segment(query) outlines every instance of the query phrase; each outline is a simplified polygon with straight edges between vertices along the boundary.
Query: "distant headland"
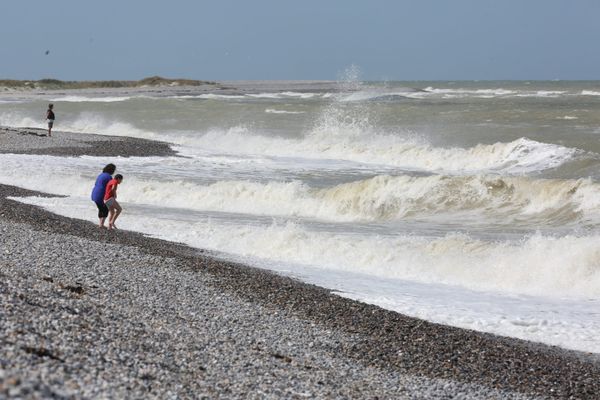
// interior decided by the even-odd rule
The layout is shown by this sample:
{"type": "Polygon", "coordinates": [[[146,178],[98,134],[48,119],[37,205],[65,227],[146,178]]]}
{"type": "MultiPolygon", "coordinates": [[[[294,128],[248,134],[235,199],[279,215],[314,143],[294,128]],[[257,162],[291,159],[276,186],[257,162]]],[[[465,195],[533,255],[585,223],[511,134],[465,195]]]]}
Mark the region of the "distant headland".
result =
{"type": "Polygon", "coordinates": [[[20,80],[0,79],[0,87],[11,89],[76,89],[99,88],[126,88],[147,87],[170,86],[191,86],[216,85],[216,82],[186,79],[175,79],[165,78],[158,76],[152,76],[137,81],[125,80],[87,81],[65,81],[54,79],[28,80],[20,80]]]}

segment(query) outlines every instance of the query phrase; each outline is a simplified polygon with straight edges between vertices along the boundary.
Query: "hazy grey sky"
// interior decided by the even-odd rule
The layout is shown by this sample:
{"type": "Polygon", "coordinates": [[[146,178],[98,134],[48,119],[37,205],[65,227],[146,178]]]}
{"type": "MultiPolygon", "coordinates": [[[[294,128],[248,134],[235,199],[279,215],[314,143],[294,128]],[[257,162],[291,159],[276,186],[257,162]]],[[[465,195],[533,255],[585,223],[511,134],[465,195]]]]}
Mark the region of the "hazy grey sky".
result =
{"type": "Polygon", "coordinates": [[[0,4],[0,78],[35,79],[50,77],[67,80],[98,79],[138,79],[152,75],[218,80],[233,79],[334,79],[350,65],[357,65],[362,72],[361,78],[375,80],[566,79],[600,79],[600,0],[371,0],[367,1],[337,0],[237,0],[202,1],[108,0],[99,1],[75,0],[36,1],[30,0],[7,1],[0,4]]]}

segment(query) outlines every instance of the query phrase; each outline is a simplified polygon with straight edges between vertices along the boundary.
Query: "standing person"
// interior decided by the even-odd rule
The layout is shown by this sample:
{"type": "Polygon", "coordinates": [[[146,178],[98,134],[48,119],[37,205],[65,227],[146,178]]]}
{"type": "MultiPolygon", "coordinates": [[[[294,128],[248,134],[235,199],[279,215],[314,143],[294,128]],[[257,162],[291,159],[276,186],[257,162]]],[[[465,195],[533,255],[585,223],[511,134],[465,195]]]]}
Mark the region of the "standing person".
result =
{"type": "Polygon", "coordinates": [[[55,115],[53,111],[53,105],[52,103],[48,105],[48,108],[46,116],[47,121],[48,125],[48,136],[51,137],[51,133],[53,125],[55,119],[55,115]]]}
{"type": "Polygon", "coordinates": [[[111,163],[106,165],[103,169],[101,174],[97,178],[91,196],[92,201],[98,206],[99,228],[104,228],[105,219],[108,215],[109,211],[107,207],[104,202],[104,195],[106,191],[106,187],[111,179],[117,167],[111,163]]]}
{"type": "Polygon", "coordinates": [[[104,204],[108,207],[109,213],[109,222],[108,229],[116,229],[115,221],[118,217],[122,211],[121,205],[117,202],[117,189],[118,185],[122,182],[124,176],[117,174],[113,179],[108,182],[105,193],[104,198],[104,204]]]}

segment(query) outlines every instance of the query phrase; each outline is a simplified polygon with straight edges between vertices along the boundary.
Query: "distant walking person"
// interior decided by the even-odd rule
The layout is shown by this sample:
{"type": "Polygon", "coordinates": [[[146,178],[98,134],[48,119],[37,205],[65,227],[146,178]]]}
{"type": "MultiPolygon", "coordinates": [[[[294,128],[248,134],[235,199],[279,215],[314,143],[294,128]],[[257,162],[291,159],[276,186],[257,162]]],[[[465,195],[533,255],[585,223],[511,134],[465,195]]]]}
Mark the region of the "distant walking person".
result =
{"type": "Polygon", "coordinates": [[[118,217],[122,211],[121,205],[117,202],[117,189],[118,185],[122,182],[124,176],[117,174],[113,179],[108,182],[105,193],[104,198],[104,204],[108,207],[109,213],[109,222],[108,229],[116,229],[115,221],[118,217]]]}
{"type": "Polygon", "coordinates": [[[55,115],[53,111],[53,104],[49,104],[46,116],[48,127],[48,136],[51,137],[51,133],[55,118],[55,115]]]}
{"type": "Polygon", "coordinates": [[[104,228],[105,220],[109,213],[108,207],[104,204],[104,196],[106,192],[106,186],[111,180],[117,166],[111,163],[106,165],[103,169],[101,174],[97,178],[91,196],[92,201],[96,204],[98,209],[99,225],[100,228],[104,228]]]}

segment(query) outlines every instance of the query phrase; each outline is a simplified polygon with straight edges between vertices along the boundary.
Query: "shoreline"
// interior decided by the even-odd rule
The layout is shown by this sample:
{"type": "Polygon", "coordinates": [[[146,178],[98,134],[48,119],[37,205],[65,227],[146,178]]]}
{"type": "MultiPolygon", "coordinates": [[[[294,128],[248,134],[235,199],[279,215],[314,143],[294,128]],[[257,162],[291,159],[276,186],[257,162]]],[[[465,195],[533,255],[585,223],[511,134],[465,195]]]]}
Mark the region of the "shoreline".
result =
{"type": "MultiPolygon", "coordinates": [[[[221,81],[196,86],[184,85],[168,86],[170,85],[146,86],[116,87],[57,88],[4,88],[0,85],[0,94],[7,98],[27,98],[32,97],[41,98],[55,98],[59,96],[77,95],[100,96],[106,95],[143,96],[147,95],[154,97],[168,96],[173,94],[182,95],[217,94],[228,95],[253,94],[265,92],[274,93],[284,91],[294,91],[309,93],[322,91],[335,92],[349,89],[339,85],[339,81],[321,80],[306,80],[302,81],[288,80],[264,81],[241,80],[239,81],[221,81]]],[[[60,98],[53,101],[59,102],[60,98]]]]}
{"type": "MultiPolygon", "coordinates": [[[[584,398],[600,392],[600,360],[599,355],[568,350],[556,347],[431,323],[335,295],[328,290],[268,271],[212,258],[204,251],[127,231],[107,232],[99,231],[93,223],[59,216],[39,208],[7,199],[8,196],[46,195],[41,193],[0,184],[0,222],[25,226],[43,235],[63,235],[104,245],[131,248],[151,257],[163,257],[173,261],[173,274],[184,273],[201,276],[207,287],[223,295],[282,318],[284,323],[299,320],[321,332],[331,332],[342,341],[325,350],[334,359],[351,360],[362,369],[374,369],[392,374],[403,374],[459,384],[474,384],[492,390],[499,390],[502,397],[510,398],[514,391],[534,396],[584,398]]],[[[166,143],[122,137],[57,132],[50,148],[47,143],[39,143],[43,129],[15,128],[0,128],[0,153],[45,154],[67,156],[160,156],[177,154],[166,143]]],[[[275,361],[292,368],[297,357],[276,352],[275,361]]],[[[95,289],[84,283],[79,286],[83,297],[95,289]]],[[[1,265],[0,273],[4,276],[13,270],[1,265]]],[[[367,393],[353,393],[362,397],[378,394],[377,390],[367,393]]],[[[381,392],[385,397],[395,392],[387,390],[381,392]]],[[[300,351],[312,352],[300,345],[300,351]]],[[[1,291],[11,291],[9,285],[1,291]]]]}
{"type": "Polygon", "coordinates": [[[168,143],[144,139],[94,134],[81,134],[56,130],[51,138],[47,137],[47,129],[41,128],[19,128],[0,126],[0,153],[29,154],[61,156],[114,156],[123,155],[127,157],[160,156],[173,156],[177,154],[168,143]]]}

